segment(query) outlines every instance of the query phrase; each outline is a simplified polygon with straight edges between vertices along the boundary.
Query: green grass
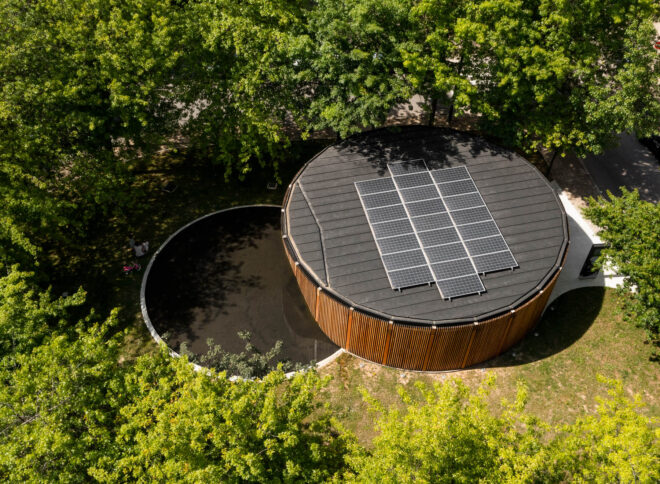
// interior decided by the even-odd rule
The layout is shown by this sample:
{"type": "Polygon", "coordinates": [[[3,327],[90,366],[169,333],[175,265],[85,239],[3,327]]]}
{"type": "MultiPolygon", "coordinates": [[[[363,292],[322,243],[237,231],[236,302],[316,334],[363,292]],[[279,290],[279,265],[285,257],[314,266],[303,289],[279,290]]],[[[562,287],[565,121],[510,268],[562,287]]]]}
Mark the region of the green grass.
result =
{"type": "Polygon", "coordinates": [[[600,288],[586,288],[573,291],[560,297],[546,313],[537,327],[522,341],[504,354],[476,368],[453,372],[426,374],[393,369],[370,363],[349,355],[344,355],[321,372],[333,376],[329,389],[329,403],[345,426],[354,432],[363,443],[368,444],[374,435],[370,415],[358,389],[363,388],[387,405],[402,406],[397,393],[398,386],[414,391],[413,384],[417,381],[428,383],[458,377],[475,390],[490,371],[496,375],[497,383],[489,398],[495,410],[502,398],[514,399],[518,380],[524,382],[528,388],[529,399],[527,408],[530,413],[552,423],[569,423],[578,415],[595,410],[595,395],[605,396],[606,388],[597,381],[597,375],[621,379],[628,394],[641,393],[647,405],[643,411],[651,415],[660,415],[659,387],[660,375],[658,363],[651,361],[653,348],[645,344],[644,332],[624,322],[618,309],[617,296],[613,290],[600,288]]]}

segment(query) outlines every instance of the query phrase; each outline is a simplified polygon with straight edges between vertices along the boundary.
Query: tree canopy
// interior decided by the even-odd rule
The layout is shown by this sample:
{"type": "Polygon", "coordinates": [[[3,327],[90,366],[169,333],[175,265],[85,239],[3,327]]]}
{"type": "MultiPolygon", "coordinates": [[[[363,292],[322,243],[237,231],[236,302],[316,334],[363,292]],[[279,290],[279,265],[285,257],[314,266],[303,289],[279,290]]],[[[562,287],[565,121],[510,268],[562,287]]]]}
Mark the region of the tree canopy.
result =
{"type": "Polygon", "coordinates": [[[608,191],[608,198],[601,197],[597,199],[591,198],[587,207],[584,211],[586,217],[601,228],[599,235],[608,245],[602,252],[598,262],[598,267],[611,263],[625,278],[621,295],[628,319],[634,323],[645,328],[650,340],[659,345],[660,325],[660,241],[657,236],[660,232],[660,206],[640,199],[637,190],[631,192],[622,187],[622,195],[618,198],[608,191]]]}
{"type": "Polygon", "coordinates": [[[609,398],[598,399],[598,412],[596,416],[586,416],[569,425],[554,427],[531,416],[524,409],[527,397],[525,386],[519,386],[516,402],[503,402],[502,408],[495,412],[486,403],[485,398],[495,381],[491,378],[485,380],[478,392],[471,392],[459,379],[435,383],[432,388],[422,384],[416,385],[423,398],[422,405],[407,392],[400,389],[403,411],[395,406],[387,407],[365,394],[376,417],[376,426],[379,432],[370,451],[361,450],[351,455],[349,480],[357,482],[439,483],[472,482],[512,483],[523,482],[656,482],[660,475],[660,455],[657,444],[656,420],[638,414],[639,396],[630,399],[625,395],[620,383],[603,379],[603,383],[608,387],[609,398]]]}
{"type": "Polygon", "coordinates": [[[470,113],[478,118],[481,130],[509,146],[531,151],[541,147],[563,153],[574,151],[579,154],[602,151],[619,131],[655,132],[660,122],[660,59],[650,46],[654,33],[651,20],[658,11],[652,0],[628,0],[613,3],[546,0],[465,1],[425,0],[323,0],[318,2],[209,0],[176,3],[169,0],[26,2],[7,0],[0,7],[0,258],[10,262],[31,260],[45,244],[62,245],[79,242],[102,219],[119,215],[135,200],[131,185],[136,167],[143,167],[155,151],[182,141],[199,156],[224,167],[225,177],[242,177],[255,166],[277,166],[292,136],[305,136],[312,131],[330,129],[342,136],[383,123],[392,109],[419,93],[431,104],[450,105],[457,114],[470,113]]]}

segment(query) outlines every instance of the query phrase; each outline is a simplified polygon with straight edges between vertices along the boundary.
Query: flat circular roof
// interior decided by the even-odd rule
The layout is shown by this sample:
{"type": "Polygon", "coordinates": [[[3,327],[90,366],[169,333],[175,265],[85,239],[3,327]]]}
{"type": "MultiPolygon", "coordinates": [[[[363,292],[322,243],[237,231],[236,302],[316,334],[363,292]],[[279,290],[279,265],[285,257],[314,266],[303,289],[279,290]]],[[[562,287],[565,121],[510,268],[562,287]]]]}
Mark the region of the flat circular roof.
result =
{"type": "Polygon", "coordinates": [[[521,156],[490,143],[482,138],[448,129],[416,126],[381,129],[355,136],[325,149],[308,162],[292,181],[284,203],[282,231],[288,248],[309,276],[332,295],[346,304],[388,319],[415,324],[454,324],[487,319],[518,307],[543,289],[560,268],[568,243],[568,228],[561,202],[543,175],[521,156]],[[466,166],[518,264],[518,268],[480,275],[486,293],[447,300],[442,298],[435,284],[419,286],[396,291],[392,289],[354,182],[391,177],[386,163],[422,159],[433,169],[466,166]]]}

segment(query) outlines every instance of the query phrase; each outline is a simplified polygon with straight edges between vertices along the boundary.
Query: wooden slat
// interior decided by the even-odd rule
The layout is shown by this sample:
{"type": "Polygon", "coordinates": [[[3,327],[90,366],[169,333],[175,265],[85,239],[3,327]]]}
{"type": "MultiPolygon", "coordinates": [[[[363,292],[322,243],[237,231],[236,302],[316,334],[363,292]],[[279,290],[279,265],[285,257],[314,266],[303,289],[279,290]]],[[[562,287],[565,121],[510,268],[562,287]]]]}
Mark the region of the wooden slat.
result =
{"type": "Polygon", "coordinates": [[[480,323],[475,328],[474,340],[469,353],[465,362],[465,366],[468,367],[489,359],[499,354],[500,349],[504,334],[511,319],[509,314],[480,323]]]}
{"type": "Polygon", "coordinates": [[[436,371],[456,369],[481,363],[505,351],[522,339],[527,332],[538,322],[559,274],[555,275],[546,288],[516,310],[480,323],[436,328],[401,324],[374,317],[354,309],[326,293],[311,280],[287,253],[303,296],[311,313],[315,318],[323,332],[336,344],[359,356],[369,360],[403,369],[436,371]]]}
{"type": "Polygon", "coordinates": [[[314,316],[316,312],[316,290],[317,288],[313,281],[307,277],[301,268],[296,264],[296,270],[295,275],[302,294],[306,302],[312,316],[314,316]]]}
{"type": "Polygon", "coordinates": [[[342,347],[346,346],[349,318],[349,308],[344,305],[330,296],[326,292],[322,291],[318,295],[317,315],[317,321],[322,331],[336,344],[342,347]]]}
{"type": "Polygon", "coordinates": [[[381,363],[384,355],[385,344],[388,324],[388,321],[372,317],[355,310],[353,313],[353,318],[351,328],[351,338],[349,351],[368,360],[381,363]]]}
{"type": "Polygon", "coordinates": [[[434,330],[430,327],[420,327],[403,325],[394,323],[392,330],[392,334],[389,352],[386,364],[392,366],[399,368],[417,370],[423,370],[425,353],[434,330]]]}
{"type": "Polygon", "coordinates": [[[456,369],[460,368],[466,352],[473,329],[473,325],[462,325],[450,327],[438,327],[436,336],[432,347],[427,370],[434,371],[456,369]]]}

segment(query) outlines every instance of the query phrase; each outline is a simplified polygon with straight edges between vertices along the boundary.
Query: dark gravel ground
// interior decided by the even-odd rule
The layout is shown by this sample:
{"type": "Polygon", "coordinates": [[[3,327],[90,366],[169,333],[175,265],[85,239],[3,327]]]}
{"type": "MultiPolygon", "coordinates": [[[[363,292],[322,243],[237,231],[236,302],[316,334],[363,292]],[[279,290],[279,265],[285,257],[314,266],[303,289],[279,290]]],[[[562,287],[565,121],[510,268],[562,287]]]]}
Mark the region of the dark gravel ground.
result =
{"type": "Polygon", "coordinates": [[[167,332],[169,345],[176,350],[183,341],[193,353],[200,355],[207,351],[206,339],[210,338],[230,352],[242,352],[245,343],[236,336],[239,331],[251,331],[253,344],[261,351],[269,350],[279,339],[284,343],[280,359],[303,363],[325,358],[338,349],[320,330],[307,309],[283,250],[280,229],[280,209],[276,207],[250,207],[226,211],[203,219],[186,228],[170,241],[155,258],[146,286],[146,303],[152,324],[161,335],[167,332]]]}

